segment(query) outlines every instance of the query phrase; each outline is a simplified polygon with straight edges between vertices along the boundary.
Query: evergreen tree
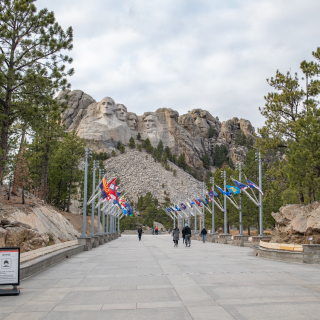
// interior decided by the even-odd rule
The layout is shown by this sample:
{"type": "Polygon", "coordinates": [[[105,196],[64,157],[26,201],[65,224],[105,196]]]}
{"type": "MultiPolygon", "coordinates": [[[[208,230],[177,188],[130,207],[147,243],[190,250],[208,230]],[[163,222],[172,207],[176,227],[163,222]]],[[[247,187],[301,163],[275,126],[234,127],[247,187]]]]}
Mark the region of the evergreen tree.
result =
{"type": "Polygon", "coordinates": [[[128,146],[132,149],[134,149],[136,147],[134,139],[131,137],[129,141],[129,142],[128,146]]]}
{"type": "Polygon", "coordinates": [[[8,0],[0,2],[0,46],[1,50],[0,69],[0,87],[1,135],[0,139],[1,157],[0,179],[2,180],[3,168],[8,152],[8,144],[10,127],[19,116],[36,111],[34,105],[20,102],[26,101],[35,96],[43,100],[43,104],[51,104],[54,98],[54,93],[67,85],[66,76],[73,74],[73,69],[65,72],[65,63],[71,63],[72,59],[60,51],[72,49],[72,40],[73,36],[71,26],[65,33],[55,20],[54,13],[44,9],[36,13],[36,8],[33,0],[8,0]],[[46,94],[48,87],[51,87],[51,95],[46,94]]]}
{"type": "Polygon", "coordinates": [[[177,161],[177,165],[185,170],[187,166],[186,162],[186,158],[184,153],[182,153],[179,157],[177,161]]]}

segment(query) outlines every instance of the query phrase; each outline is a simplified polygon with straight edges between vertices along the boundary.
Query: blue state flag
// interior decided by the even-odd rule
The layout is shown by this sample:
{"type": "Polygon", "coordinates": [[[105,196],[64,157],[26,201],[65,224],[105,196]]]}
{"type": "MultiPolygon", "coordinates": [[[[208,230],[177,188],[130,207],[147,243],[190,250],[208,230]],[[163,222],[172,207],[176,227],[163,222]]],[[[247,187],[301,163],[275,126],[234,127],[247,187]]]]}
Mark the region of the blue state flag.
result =
{"type": "Polygon", "coordinates": [[[256,184],[251,181],[247,179],[248,184],[250,188],[254,188],[259,191],[259,192],[263,197],[263,192],[262,191],[256,184]]]}
{"type": "Polygon", "coordinates": [[[230,192],[234,194],[240,194],[241,190],[237,187],[226,185],[226,186],[229,191],[230,192]]]}
{"type": "Polygon", "coordinates": [[[241,190],[244,190],[248,188],[248,186],[238,181],[234,180],[233,181],[237,187],[241,190]]]}
{"type": "Polygon", "coordinates": [[[231,193],[229,192],[224,192],[221,188],[217,187],[217,188],[222,194],[227,196],[230,197],[231,195],[231,193]]]}

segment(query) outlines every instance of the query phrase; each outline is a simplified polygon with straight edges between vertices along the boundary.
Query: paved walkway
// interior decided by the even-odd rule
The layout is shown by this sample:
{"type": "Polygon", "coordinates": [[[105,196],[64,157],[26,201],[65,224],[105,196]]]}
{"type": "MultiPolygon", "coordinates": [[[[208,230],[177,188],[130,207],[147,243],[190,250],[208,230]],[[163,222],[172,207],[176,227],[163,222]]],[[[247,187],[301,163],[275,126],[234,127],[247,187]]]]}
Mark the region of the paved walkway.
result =
{"type": "Polygon", "coordinates": [[[260,259],[253,256],[251,248],[240,248],[231,246],[193,241],[191,248],[185,248],[181,242],[178,248],[174,248],[171,238],[167,235],[151,236],[144,235],[141,242],[134,236],[125,236],[90,251],[82,253],[69,259],[22,282],[20,286],[22,293],[18,297],[0,297],[0,319],[20,319],[27,320],[48,319],[53,320],[80,319],[93,320],[106,319],[159,319],[163,320],[180,319],[269,319],[320,319],[320,266],[293,264],[260,259]]]}

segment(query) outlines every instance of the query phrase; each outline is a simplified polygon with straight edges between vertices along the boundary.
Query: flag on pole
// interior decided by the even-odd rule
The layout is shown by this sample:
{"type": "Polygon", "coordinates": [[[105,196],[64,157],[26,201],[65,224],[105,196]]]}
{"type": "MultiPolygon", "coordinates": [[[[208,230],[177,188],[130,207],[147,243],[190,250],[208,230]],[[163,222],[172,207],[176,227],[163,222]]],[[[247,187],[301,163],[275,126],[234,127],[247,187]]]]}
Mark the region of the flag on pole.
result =
{"type": "Polygon", "coordinates": [[[263,192],[262,191],[256,184],[251,181],[247,179],[248,184],[250,188],[254,188],[258,190],[261,195],[263,196],[263,192]]]}
{"type": "Polygon", "coordinates": [[[186,207],[182,202],[180,205],[183,210],[187,209],[186,208],[186,207]]]}
{"type": "Polygon", "coordinates": [[[244,190],[248,188],[248,186],[238,181],[234,180],[233,181],[237,187],[241,190],[244,190]]]}
{"type": "Polygon", "coordinates": [[[217,187],[217,188],[222,194],[227,196],[230,197],[232,193],[228,192],[224,192],[220,187],[217,187]]]}
{"type": "Polygon", "coordinates": [[[200,207],[202,207],[200,203],[197,199],[194,199],[195,203],[200,207]]]}
{"type": "Polygon", "coordinates": [[[230,192],[234,194],[240,194],[241,190],[237,187],[226,185],[226,186],[229,191],[230,192]]]}
{"type": "Polygon", "coordinates": [[[210,190],[209,194],[208,192],[210,198],[217,197],[218,197],[218,193],[214,192],[216,191],[210,190]]]}
{"type": "Polygon", "coordinates": [[[104,177],[101,182],[99,186],[101,190],[102,196],[103,201],[105,199],[109,196],[109,190],[107,181],[105,177],[104,177]]]}

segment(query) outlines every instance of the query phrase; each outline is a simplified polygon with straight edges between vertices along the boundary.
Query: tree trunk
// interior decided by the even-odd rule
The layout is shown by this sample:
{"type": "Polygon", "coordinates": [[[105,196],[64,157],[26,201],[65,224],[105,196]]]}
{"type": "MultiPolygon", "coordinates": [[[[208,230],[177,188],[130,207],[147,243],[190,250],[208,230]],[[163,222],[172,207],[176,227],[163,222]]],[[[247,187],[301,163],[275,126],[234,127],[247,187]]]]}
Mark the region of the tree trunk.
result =
{"type": "MultiPolygon", "coordinates": [[[[3,120],[2,122],[1,135],[1,139],[0,144],[2,155],[1,153],[0,162],[0,178],[1,186],[3,183],[3,174],[5,169],[5,165],[8,149],[7,151],[8,145],[8,137],[9,125],[9,121],[7,120],[8,121],[3,120]]],[[[10,109],[7,103],[6,102],[6,106],[4,106],[3,115],[8,117],[9,115],[10,109]]]]}
{"type": "Polygon", "coordinates": [[[43,196],[43,200],[46,201],[47,199],[47,191],[48,177],[48,173],[49,155],[49,148],[50,148],[48,144],[46,144],[45,162],[45,168],[44,179],[43,196]]]}
{"type": "Polygon", "coordinates": [[[69,192],[68,201],[67,208],[67,212],[71,212],[69,211],[70,209],[71,196],[72,186],[72,181],[70,181],[69,186],[69,192]]]}
{"type": "Polygon", "coordinates": [[[18,178],[19,168],[21,166],[21,162],[23,153],[23,144],[25,139],[26,129],[26,125],[24,125],[22,130],[22,134],[21,139],[19,151],[17,159],[17,163],[15,168],[14,175],[12,190],[12,194],[17,194],[17,182],[18,178]]]}
{"type": "Polygon", "coordinates": [[[299,196],[300,204],[304,204],[304,197],[303,193],[299,191],[299,196]]]}
{"type": "Polygon", "coordinates": [[[24,189],[24,185],[22,188],[22,204],[25,204],[24,189]]]}
{"type": "Polygon", "coordinates": [[[248,236],[252,235],[250,233],[250,225],[248,225],[248,236]]]}

